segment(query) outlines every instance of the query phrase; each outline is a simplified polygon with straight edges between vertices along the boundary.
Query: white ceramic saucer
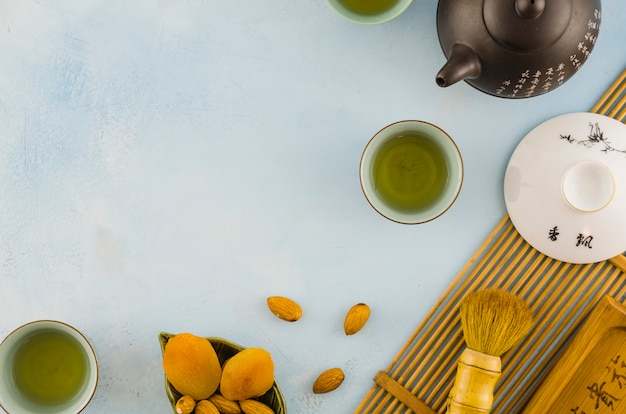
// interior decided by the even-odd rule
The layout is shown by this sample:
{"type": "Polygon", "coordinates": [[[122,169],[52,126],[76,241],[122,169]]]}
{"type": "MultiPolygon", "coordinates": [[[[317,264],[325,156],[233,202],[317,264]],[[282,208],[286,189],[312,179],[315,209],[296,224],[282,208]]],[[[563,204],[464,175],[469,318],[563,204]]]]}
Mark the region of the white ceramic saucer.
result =
{"type": "Polygon", "coordinates": [[[505,204],[512,223],[523,238],[540,252],[555,259],[572,263],[594,263],[614,257],[626,251],[626,125],[610,117],[592,113],[572,113],[555,117],[539,125],[524,137],[513,153],[505,173],[504,186],[505,204]]]}

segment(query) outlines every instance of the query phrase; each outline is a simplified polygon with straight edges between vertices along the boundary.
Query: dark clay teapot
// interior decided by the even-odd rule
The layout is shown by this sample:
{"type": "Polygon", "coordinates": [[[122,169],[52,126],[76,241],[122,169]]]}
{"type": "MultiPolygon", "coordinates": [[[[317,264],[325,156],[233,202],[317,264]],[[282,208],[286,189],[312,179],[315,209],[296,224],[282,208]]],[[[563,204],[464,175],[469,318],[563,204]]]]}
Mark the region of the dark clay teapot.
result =
{"type": "Polygon", "coordinates": [[[601,0],[439,0],[437,12],[437,28],[441,47],[448,60],[436,76],[438,86],[446,87],[462,80],[488,94],[510,98],[522,98],[534,96],[553,90],[571,77],[586,60],[594,46],[598,35],[601,17],[601,0]]]}

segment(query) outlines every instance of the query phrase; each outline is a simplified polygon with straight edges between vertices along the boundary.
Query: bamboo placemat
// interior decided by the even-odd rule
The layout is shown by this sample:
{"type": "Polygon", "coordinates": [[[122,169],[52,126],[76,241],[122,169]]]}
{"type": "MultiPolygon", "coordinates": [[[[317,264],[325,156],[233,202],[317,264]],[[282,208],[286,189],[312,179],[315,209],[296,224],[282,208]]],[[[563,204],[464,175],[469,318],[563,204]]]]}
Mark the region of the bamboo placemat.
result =
{"type": "MultiPolygon", "coordinates": [[[[533,331],[516,347],[502,357],[503,371],[495,391],[492,414],[515,414],[521,411],[587,314],[602,297],[609,295],[623,303],[626,298],[626,256],[620,255],[609,260],[593,264],[571,264],[547,257],[528,244],[515,229],[508,216],[505,216],[468,262],[399,352],[385,371],[378,372],[374,379],[375,384],[355,410],[354,414],[385,413],[407,413],[429,414],[445,412],[447,396],[454,382],[457,360],[465,347],[458,308],[462,298],[473,291],[493,287],[502,288],[525,299],[537,317],[533,331]]],[[[590,111],[613,117],[622,122],[626,122],[626,69],[590,111]]]]}

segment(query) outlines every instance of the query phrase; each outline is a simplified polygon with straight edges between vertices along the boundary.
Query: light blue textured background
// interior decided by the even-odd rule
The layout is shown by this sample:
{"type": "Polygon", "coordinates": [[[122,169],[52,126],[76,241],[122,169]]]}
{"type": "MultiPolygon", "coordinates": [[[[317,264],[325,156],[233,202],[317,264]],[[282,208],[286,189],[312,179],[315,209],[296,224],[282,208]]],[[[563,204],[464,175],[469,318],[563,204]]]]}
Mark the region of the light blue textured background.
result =
{"type": "Polygon", "coordinates": [[[433,80],[444,61],[435,29],[436,0],[416,0],[404,15],[389,23],[371,27],[352,24],[336,16],[322,0],[86,0],[0,0],[0,337],[31,319],[61,319],[83,331],[97,350],[101,369],[99,389],[86,413],[168,413],[157,334],[162,331],[224,337],[246,346],[261,346],[271,351],[290,413],[351,413],[373,384],[372,376],[387,365],[475,250],[505,214],[502,186],[505,167],[516,144],[538,123],[563,113],[589,110],[626,66],[626,1],[605,0],[599,39],[589,60],[572,79],[551,93],[530,99],[506,100],[483,94],[463,83],[441,90],[433,80]],[[438,124],[455,138],[465,160],[465,180],[461,195],[450,211],[436,221],[416,227],[386,221],[369,207],[359,188],[358,163],[362,148],[378,129],[400,119],[422,119],[438,124]],[[265,297],[285,294],[303,305],[304,317],[293,325],[276,319],[266,308],[265,297]],[[372,308],[371,320],[359,334],[346,338],[342,329],[344,313],[356,302],[367,302],[372,308]],[[346,370],[346,381],[338,391],[324,395],[312,395],[311,385],[320,372],[335,365],[346,370]]]}

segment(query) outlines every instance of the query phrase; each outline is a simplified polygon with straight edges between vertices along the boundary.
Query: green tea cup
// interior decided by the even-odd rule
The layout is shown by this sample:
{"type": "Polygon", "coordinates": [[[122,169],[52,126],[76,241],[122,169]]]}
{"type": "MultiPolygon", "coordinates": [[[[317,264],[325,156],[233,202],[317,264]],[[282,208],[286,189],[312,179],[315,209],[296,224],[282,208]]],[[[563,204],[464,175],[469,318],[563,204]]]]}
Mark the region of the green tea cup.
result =
{"type": "Polygon", "coordinates": [[[74,328],[64,323],[50,320],[40,320],[25,324],[12,332],[0,344],[0,407],[10,414],[75,414],[81,412],[91,400],[96,390],[98,379],[98,366],[95,352],[86,338],[74,328]]]}
{"type": "Polygon", "coordinates": [[[367,25],[372,25],[384,23],[396,18],[404,12],[411,4],[413,0],[326,0],[327,4],[339,15],[351,22],[367,25]]]}
{"type": "Polygon", "coordinates": [[[405,120],[388,125],[373,136],[366,146],[361,156],[359,172],[361,188],[369,204],[385,218],[403,224],[418,224],[430,221],[440,216],[450,208],[459,195],[463,180],[464,171],[462,158],[459,149],[454,141],[447,133],[437,126],[428,122],[413,120],[405,120]]]}

